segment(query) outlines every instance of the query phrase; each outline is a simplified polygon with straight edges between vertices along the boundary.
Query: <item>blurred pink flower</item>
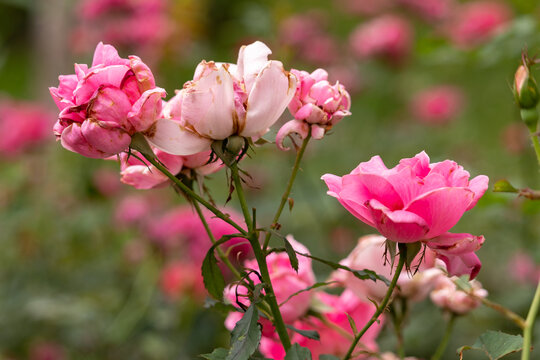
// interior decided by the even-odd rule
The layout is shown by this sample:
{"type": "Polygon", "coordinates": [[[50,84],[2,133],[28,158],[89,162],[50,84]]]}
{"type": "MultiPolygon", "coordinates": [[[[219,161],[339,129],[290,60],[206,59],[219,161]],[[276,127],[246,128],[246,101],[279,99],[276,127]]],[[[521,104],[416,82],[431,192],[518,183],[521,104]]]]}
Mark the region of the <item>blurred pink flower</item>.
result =
{"type": "Polygon", "coordinates": [[[151,142],[158,148],[171,154],[188,155],[208,150],[214,140],[223,140],[233,135],[251,138],[258,138],[266,133],[282,114],[293,96],[296,88],[296,77],[283,69],[281,61],[267,60],[272,51],[262,42],[258,41],[240,48],[237,64],[218,63],[202,61],[195,71],[194,80],[187,83],[168,104],[164,113],[171,117],[158,120],[151,142]]]}
{"type": "MultiPolygon", "coordinates": [[[[269,269],[270,277],[281,313],[285,322],[290,323],[303,316],[309,307],[312,295],[311,291],[302,292],[287,300],[291,295],[312,285],[315,283],[315,278],[311,264],[311,259],[303,256],[298,256],[299,263],[298,272],[293,269],[286,253],[271,253],[266,259],[269,269]]],[[[236,295],[242,295],[237,299],[246,306],[250,303],[246,296],[248,290],[242,285],[234,284],[226,287],[224,297],[232,304],[236,304],[237,300],[236,295]]],[[[287,238],[295,250],[302,253],[309,254],[308,249],[300,243],[295,241],[290,234],[287,238]]],[[[244,262],[244,268],[260,271],[255,259],[244,262]]],[[[260,283],[260,279],[253,273],[249,277],[255,284],[260,283]]]]}
{"type": "Polygon", "coordinates": [[[465,3],[457,7],[449,22],[445,26],[447,34],[456,46],[467,49],[479,45],[488,41],[495,35],[506,27],[512,17],[511,9],[505,3],[494,1],[472,1],[474,2],[465,3]]]}
{"type": "Polygon", "coordinates": [[[118,172],[108,168],[101,168],[92,173],[92,180],[93,184],[100,194],[107,197],[111,197],[115,195],[121,191],[122,185],[118,178],[118,172]]]}
{"type": "Polygon", "coordinates": [[[59,344],[52,342],[41,342],[31,346],[28,359],[31,360],[63,360],[67,359],[66,352],[63,346],[59,344]]]}
{"type": "Polygon", "coordinates": [[[164,295],[171,300],[176,300],[182,297],[191,295],[199,299],[204,298],[206,291],[204,287],[203,280],[200,269],[200,265],[193,262],[179,261],[171,262],[163,268],[160,278],[160,288],[164,295]]]}
{"type": "Polygon", "coordinates": [[[329,189],[328,194],[337,198],[346,209],[363,222],[375,228],[389,240],[404,243],[421,242],[432,248],[445,263],[450,273],[460,275],[468,273],[474,278],[482,265],[474,252],[480,248],[484,240],[483,236],[475,236],[468,234],[452,234],[447,232],[455,225],[466,211],[472,209],[488,187],[488,177],[483,175],[478,176],[469,181],[470,174],[452,160],[430,164],[428,155],[422,151],[413,158],[402,159],[396,167],[388,169],[379,156],[374,156],[370,161],[361,163],[350,174],[340,177],[328,173],[322,177],[329,189]]]}
{"type": "Polygon", "coordinates": [[[427,21],[434,22],[440,21],[445,19],[449,17],[453,9],[456,5],[455,0],[398,0],[402,5],[414,12],[427,21]]]}
{"type": "Polygon", "coordinates": [[[413,31],[408,21],[400,16],[394,15],[384,15],[368,21],[357,26],[350,36],[350,45],[353,52],[358,58],[379,58],[394,64],[401,64],[409,54],[411,50],[413,38],[413,31]]]}
{"type": "Polygon", "coordinates": [[[411,101],[411,108],[413,113],[416,118],[424,123],[434,125],[439,125],[447,123],[455,119],[462,108],[463,102],[463,95],[460,89],[456,87],[443,85],[429,88],[417,93],[411,101]]]}
{"type": "Polygon", "coordinates": [[[525,284],[531,284],[536,285],[540,280],[540,264],[536,264],[530,255],[526,253],[522,252],[516,252],[511,258],[508,264],[508,269],[510,274],[513,279],[520,283],[525,284]]]}
{"type": "MultiPolygon", "coordinates": [[[[399,289],[398,294],[413,301],[421,301],[427,296],[434,284],[434,280],[439,276],[445,274],[442,270],[435,267],[435,252],[427,247],[425,252],[421,251],[411,263],[411,271],[403,270],[398,280],[399,289]]],[[[378,235],[368,235],[360,238],[357,245],[347,257],[339,263],[355,270],[369,269],[391,280],[395,270],[391,268],[391,259],[385,259],[385,237],[378,235]]],[[[330,281],[338,281],[340,285],[353,292],[359,297],[381,301],[387,292],[388,286],[381,281],[362,280],[358,279],[348,271],[336,270],[330,277],[330,281]]],[[[394,268],[398,264],[394,262],[394,268]]]]}
{"type": "Polygon", "coordinates": [[[15,157],[31,147],[43,142],[49,135],[50,128],[54,121],[54,115],[41,105],[37,103],[26,101],[18,101],[7,99],[0,99],[0,131],[3,135],[0,145],[0,155],[6,157],[15,157]]]}
{"type": "Polygon", "coordinates": [[[474,297],[463,291],[458,289],[457,285],[452,280],[456,278],[449,278],[445,276],[437,278],[435,288],[430,295],[431,299],[438,307],[460,315],[465,314],[480,306],[481,302],[480,298],[485,298],[488,294],[486,290],[482,288],[481,283],[475,280],[469,282],[471,288],[470,292],[474,295],[474,297]]]}
{"type": "Polygon", "coordinates": [[[351,114],[349,110],[351,105],[351,101],[350,96],[343,86],[338,82],[332,86],[328,81],[328,73],[322,69],[317,69],[311,74],[305,71],[299,71],[294,69],[290,71],[295,75],[298,80],[295,94],[288,106],[289,110],[295,119],[288,122],[281,127],[276,136],[276,144],[282,150],[289,150],[283,146],[283,139],[292,133],[298,134],[301,139],[305,139],[310,132],[313,139],[321,139],[327,131],[331,129],[333,125],[337,124],[342,118],[351,114]]]}
{"type": "Polygon", "coordinates": [[[348,13],[364,16],[372,16],[390,10],[394,5],[395,0],[337,0],[341,7],[348,13]]]}
{"type": "Polygon", "coordinates": [[[501,133],[501,139],[502,145],[505,150],[511,154],[515,155],[519,155],[528,148],[529,144],[529,133],[526,126],[521,122],[516,122],[506,125],[508,126],[504,127],[501,133]]]}
{"type": "Polygon", "coordinates": [[[135,132],[153,132],[155,122],[161,111],[162,102],[161,98],[165,96],[165,90],[156,87],[152,72],[137,56],[131,56],[127,59],[120,58],[114,47],[99,43],[95,50],[92,66],[76,64],[75,69],[76,74],[59,76],[59,88],[50,87],[50,92],[61,113],[54,127],[54,133],[66,149],[91,158],[104,158],[121,153],[127,149],[135,132]]]}
{"type": "Polygon", "coordinates": [[[127,196],[122,199],[121,200],[116,207],[115,212],[114,218],[116,223],[120,225],[127,226],[134,225],[143,222],[144,219],[149,217],[153,210],[148,198],[143,196],[137,196],[133,195],[131,196],[127,196]]]}

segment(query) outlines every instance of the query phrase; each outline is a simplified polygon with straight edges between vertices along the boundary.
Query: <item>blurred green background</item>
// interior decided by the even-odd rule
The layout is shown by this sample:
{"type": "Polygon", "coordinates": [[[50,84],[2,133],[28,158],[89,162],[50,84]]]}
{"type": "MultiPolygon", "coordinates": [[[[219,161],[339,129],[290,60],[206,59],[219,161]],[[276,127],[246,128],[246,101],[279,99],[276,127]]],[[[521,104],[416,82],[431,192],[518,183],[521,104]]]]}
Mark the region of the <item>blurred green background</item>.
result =
{"type": "MultiPolygon", "coordinates": [[[[403,6],[391,6],[388,12],[400,14],[413,28],[414,37],[410,54],[398,64],[378,59],[360,59],[351,53],[348,38],[355,27],[379,15],[349,12],[342,2],[326,0],[273,1],[221,0],[170,0],[164,13],[173,29],[165,39],[119,44],[121,57],[136,53],[152,64],[158,85],[171,94],[191,77],[200,59],[235,62],[238,47],[258,39],[266,42],[285,67],[312,71],[319,67],[329,69],[331,78],[352,86],[352,116],[345,118],[323,140],[310,143],[292,194],[296,206],[282,217],[282,230],[308,246],[312,253],[340,260],[353,248],[359,236],[374,232],[343,209],[326,191],[321,174],[347,174],[359,163],[379,154],[389,167],[425,149],[433,161],[453,159],[474,175],[487,174],[493,182],[504,177],[518,187],[540,188],[538,166],[514,102],[511,85],[524,46],[533,54],[540,52],[540,7],[536,1],[505,1],[512,14],[504,29],[480,44],[466,50],[452,44],[435,21],[427,21],[403,6]],[[457,86],[463,94],[462,106],[446,124],[432,125],[417,121],[409,105],[415,93],[440,84],[457,86]],[[319,30],[333,43],[332,57],[317,49],[315,56],[305,56],[299,46],[290,43],[283,24],[292,17],[314,18],[319,30]]],[[[223,325],[224,313],[204,308],[202,299],[187,292],[172,300],[160,291],[160,273],[168,257],[149,243],[142,225],[185,201],[170,188],[140,192],[118,182],[116,162],[88,159],[60,148],[51,132],[47,139],[16,156],[0,155],[0,359],[191,359],[218,346],[227,346],[229,337],[223,325]],[[128,197],[138,196],[152,204],[144,219],[132,225],[119,224],[117,207],[128,197]]],[[[85,48],[80,32],[100,29],[92,20],[82,19],[78,2],[63,0],[0,0],[0,97],[35,102],[56,113],[46,87],[57,85],[57,75],[73,73],[72,63],[90,63],[95,42],[85,48]]],[[[536,284],[518,282],[507,266],[514,253],[526,252],[537,265],[540,259],[540,203],[488,191],[475,209],[467,213],[453,230],[485,235],[486,241],[479,254],[484,266],[478,278],[489,292],[489,298],[525,316],[536,284]]],[[[249,203],[256,207],[260,224],[269,224],[294,160],[294,151],[282,152],[270,144],[255,148],[242,163],[256,184],[248,191],[249,203]]],[[[405,332],[407,355],[429,358],[444,331],[444,315],[428,300],[415,305],[405,332]]],[[[455,348],[472,342],[487,329],[518,333],[519,329],[490,309],[482,307],[459,321],[444,359],[456,359],[455,348]]],[[[227,200],[225,171],[212,175],[207,184],[219,206],[227,200]]],[[[395,339],[391,329],[385,329],[379,338],[381,349],[393,349],[395,339]]],[[[328,273],[328,268],[314,266],[321,281],[328,273]]],[[[464,359],[483,359],[481,353],[469,352],[464,359]]],[[[308,38],[303,41],[310,47],[322,40],[308,38]]],[[[540,348],[531,357],[540,358],[540,348]]],[[[282,121],[291,119],[287,111],[282,121]]]]}

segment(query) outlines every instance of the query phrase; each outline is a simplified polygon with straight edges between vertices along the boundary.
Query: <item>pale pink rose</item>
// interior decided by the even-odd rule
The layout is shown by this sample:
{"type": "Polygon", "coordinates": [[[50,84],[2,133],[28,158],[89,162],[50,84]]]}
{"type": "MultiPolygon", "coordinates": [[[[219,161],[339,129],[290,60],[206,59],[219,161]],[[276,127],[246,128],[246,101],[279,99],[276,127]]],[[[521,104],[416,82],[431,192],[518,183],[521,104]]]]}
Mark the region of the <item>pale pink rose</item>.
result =
{"type": "Polygon", "coordinates": [[[294,69],[290,71],[295,75],[298,80],[295,94],[288,107],[294,119],[283,125],[278,132],[276,138],[276,144],[282,150],[289,150],[283,146],[284,138],[293,133],[299,134],[300,138],[305,139],[310,131],[313,138],[319,139],[344,117],[351,114],[349,110],[351,105],[351,101],[350,96],[343,86],[338,82],[332,86],[328,81],[328,73],[322,69],[317,69],[311,74],[305,71],[300,71],[294,69]]]}
{"type": "MultiPolygon", "coordinates": [[[[194,264],[201,264],[211,244],[209,237],[197,213],[190,206],[181,206],[171,210],[165,214],[151,221],[147,229],[147,233],[150,239],[161,247],[165,252],[170,253],[178,252],[180,255],[187,256],[194,264]]],[[[246,239],[242,238],[234,238],[225,243],[221,247],[225,252],[229,251],[229,258],[234,262],[243,260],[251,254],[250,246],[246,239]]],[[[209,211],[204,208],[203,213],[215,239],[219,239],[223,236],[237,233],[238,231],[229,224],[216,217],[209,211]]],[[[241,215],[229,209],[221,209],[226,213],[228,213],[233,221],[240,224],[241,215]]]]}
{"type": "Polygon", "coordinates": [[[501,2],[491,1],[473,1],[461,5],[457,8],[449,22],[445,25],[446,31],[449,37],[456,46],[467,49],[489,41],[495,35],[505,29],[512,17],[512,13],[508,5],[501,2]]]}
{"type": "Polygon", "coordinates": [[[453,9],[456,5],[455,0],[398,0],[401,4],[415,13],[425,20],[431,22],[435,22],[443,20],[449,17],[453,9]]]}
{"type": "Polygon", "coordinates": [[[439,277],[435,286],[435,288],[430,295],[431,300],[439,307],[459,315],[465,314],[471,311],[481,305],[481,300],[477,298],[485,298],[488,294],[486,290],[482,288],[481,283],[475,280],[470,281],[471,291],[474,297],[463,291],[458,289],[457,285],[452,280],[456,278],[439,277]]]}
{"type": "Polygon", "coordinates": [[[365,16],[372,16],[390,10],[394,5],[394,0],[336,0],[346,12],[358,15],[365,16]]]}
{"type": "Polygon", "coordinates": [[[50,87],[50,92],[61,112],[54,127],[54,133],[66,149],[88,157],[103,158],[118,154],[127,150],[131,141],[131,136],[136,132],[153,132],[155,122],[161,111],[162,102],[161,98],[166,94],[163,89],[155,87],[155,81],[150,69],[136,56],[131,56],[127,59],[120,58],[114,47],[99,43],[95,51],[92,66],[76,64],[75,69],[76,74],[59,76],[59,88],[50,87]]]}
{"type": "Polygon", "coordinates": [[[50,126],[54,123],[54,115],[38,103],[27,101],[17,101],[9,99],[0,99],[0,131],[2,134],[2,140],[0,143],[0,155],[6,157],[14,157],[39,144],[49,137],[50,126]]]}
{"type": "Polygon", "coordinates": [[[278,120],[293,96],[296,88],[296,77],[284,70],[282,62],[267,59],[272,51],[262,42],[257,41],[240,49],[237,64],[218,63],[202,61],[196,69],[193,81],[188,82],[184,86],[168,104],[164,112],[166,118],[158,120],[155,131],[150,140],[158,148],[171,154],[188,155],[208,150],[214,140],[223,140],[233,135],[237,135],[248,138],[258,138],[267,132],[269,127],[278,120]]]}
{"type": "Polygon", "coordinates": [[[191,295],[199,299],[203,298],[206,294],[200,269],[200,265],[192,262],[176,261],[169,264],[161,271],[160,282],[160,288],[164,295],[171,300],[177,300],[182,297],[191,295]]]}
{"type": "MultiPolygon", "coordinates": [[[[298,255],[299,264],[298,269],[298,274],[292,267],[287,253],[272,253],[266,257],[271,280],[278,304],[280,304],[280,309],[284,322],[291,323],[306,313],[309,307],[312,295],[311,291],[302,292],[288,300],[289,297],[299,291],[307,288],[315,283],[315,278],[311,264],[311,259],[298,255]]],[[[242,285],[234,284],[226,287],[224,296],[231,304],[235,304],[237,300],[247,306],[250,304],[249,299],[245,296],[248,290],[242,285]],[[237,299],[237,294],[241,296],[237,299]]],[[[296,241],[289,235],[287,238],[295,250],[302,253],[309,254],[308,249],[300,243],[296,241]]],[[[244,262],[244,268],[259,271],[259,267],[255,259],[244,262]]],[[[249,277],[255,284],[260,283],[260,279],[253,272],[249,277]]]]}
{"type": "MultiPolygon", "coordinates": [[[[347,315],[353,319],[359,330],[366,324],[376,311],[375,307],[372,303],[362,301],[351,292],[345,291],[340,296],[327,294],[323,292],[314,293],[321,308],[318,310],[326,321],[322,321],[318,318],[311,316],[295,321],[292,326],[302,330],[316,330],[320,336],[320,341],[309,339],[297,333],[293,333],[291,341],[309,349],[314,359],[318,359],[321,354],[329,354],[341,357],[345,355],[351,343],[353,335],[347,315]]],[[[363,350],[371,352],[377,351],[378,347],[375,341],[384,323],[384,318],[380,318],[381,322],[373,324],[370,328],[362,337],[356,348],[357,351],[363,350]]],[[[276,336],[270,337],[262,336],[260,350],[264,356],[277,360],[283,360],[285,353],[276,336]]],[[[366,359],[368,355],[361,355],[353,359],[366,359]]]]}
{"type": "Polygon", "coordinates": [[[512,278],[518,282],[524,284],[537,284],[540,280],[540,265],[535,263],[531,256],[526,253],[522,252],[516,252],[510,259],[508,266],[508,270],[512,278]]]}
{"type": "Polygon", "coordinates": [[[358,58],[379,58],[397,64],[401,63],[408,55],[411,50],[413,38],[413,32],[409,22],[405,19],[396,15],[384,15],[359,25],[352,33],[350,37],[350,45],[353,52],[358,58]]]}
{"type": "Polygon", "coordinates": [[[463,107],[463,95],[460,89],[455,86],[442,86],[429,88],[418,93],[412,98],[411,107],[412,112],[417,119],[424,123],[432,125],[438,125],[445,124],[455,119],[463,107]]]}
{"type": "MultiPolygon", "coordinates": [[[[397,293],[413,301],[421,301],[427,296],[433,285],[436,277],[443,274],[443,271],[435,267],[435,252],[427,248],[417,255],[411,264],[411,270],[403,269],[398,280],[399,289],[397,293]]],[[[389,254],[385,254],[385,237],[378,235],[368,235],[358,239],[358,244],[346,258],[340,261],[341,264],[355,270],[372,270],[390,280],[394,276],[396,261],[392,270],[389,254]]],[[[360,280],[346,270],[338,270],[331,274],[330,280],[338,281],[340,285],[353,292],[360,298],[367,298],[382,301],[387,291],[388,287],[383,281],[360,280]]]]}
{"type": "Polygon", "coordinates": [[[361,163],[349,174],[342,177],[326,173],[322,178],[329,188],[328,194],[337,198],[346,209],[363,222],[377,229],[383,236],[392,241],[404,243],[421,242],[432,248],[445,263],[450,274],[461,274],[470,273],[474,279],[480,268],[480,262],[474,252],[479,249],[484,240],[483,236],[475,236],[468,234],[452,234],[447,232],[457,223],[465,211],[472,209],[488,187],[488,177],[481,175],[469,180],[470,174],[453,161],[448,160],[431,164],[428,156],[424,151],[412,158],[402,159],[396,167],[388,169],[379,156],[374,156],[370,161],[361,163]]]}

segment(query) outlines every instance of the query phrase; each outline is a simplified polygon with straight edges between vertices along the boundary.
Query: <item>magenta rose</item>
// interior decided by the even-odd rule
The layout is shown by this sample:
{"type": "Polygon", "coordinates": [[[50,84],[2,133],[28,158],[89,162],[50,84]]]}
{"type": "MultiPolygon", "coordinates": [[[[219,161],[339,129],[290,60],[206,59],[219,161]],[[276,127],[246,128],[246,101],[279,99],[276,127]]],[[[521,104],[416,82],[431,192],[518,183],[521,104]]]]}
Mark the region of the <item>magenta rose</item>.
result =
{"type": "Polygon", "coordinates": [[[468,234],[453,234],[447,233],[459,220],[467,210],[472,209],[488,187],[488,177],[481,175],[469,180],[470,174],[453,161],[448,160],[431,164],[428,156],[424,151],[412,158],[402,159],[396,167],[388,169],[379,156],[373,157],[370,161],[361,163],[349,174],[342,177],[326,173],[322,178],[329,188],[328,194],[337,198],[348,211],[365,223],[375,228],[389,240],[402,243],[422,242],[434,250],[439,258],[446,262],[449,273],[460,274],[470,273],[473,278],[479,270],[480,263],[474,252],[479,249],[485,239],[481,236],[475,236],[468,234]]]}
{"type": "Polygon", "coordinates": [[[156,87],[152,72],[137,56],[131,56],[127,59],[120,58],[115,48],[99,42],[95,51],[92,66],[75,64],[75,74],[60,76],[58,88],[51,87],[50,92],[60,112],[54,128],[54,133],[66,149],[91,158],[104,158],[121,153],[128,148],[133,134],[139,132],[151,134],[162,107],[162,99],[165,95],[165,90],[156,87]]]}

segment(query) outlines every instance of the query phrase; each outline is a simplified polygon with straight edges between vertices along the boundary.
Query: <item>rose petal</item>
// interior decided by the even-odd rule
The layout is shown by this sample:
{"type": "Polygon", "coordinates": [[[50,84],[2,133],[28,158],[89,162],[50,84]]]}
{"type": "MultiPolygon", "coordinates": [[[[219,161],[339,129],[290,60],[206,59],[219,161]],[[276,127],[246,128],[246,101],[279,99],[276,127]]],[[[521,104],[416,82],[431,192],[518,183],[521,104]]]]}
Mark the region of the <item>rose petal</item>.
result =
{"type": "Polygon", "coordinates": [[[276,144],[280,150],[284,150],[285,151],[290,150],[290,147],[284,147],[283,142],[286,137],[294,133],[296,134],[303,140],[308,136],[309,132],[309,127],[306,123],[302,121],[298,121],[293,119],[284,124],[279,130],[276,136],[276,144]]]}
{"type": "Polygon", "coordinates": [[[189,155],[210,149],[212,141],[187,130],[177,122],[167,119],[158,119],[155,124],[156,125],[144,134],[150,143],[159,149],[171,154],[178,155],[189,155]]]}
{"type": "Polygon", "coordinates": [[[257,41],[251,44],[240,48],[237,63],[236,75],[240,79],[244,79],[247,94],[251,91],[257,78],[262,69],[266,67],[268,62],[268,57],[272,52],[265,44],[259,41],[257,41]]]}

